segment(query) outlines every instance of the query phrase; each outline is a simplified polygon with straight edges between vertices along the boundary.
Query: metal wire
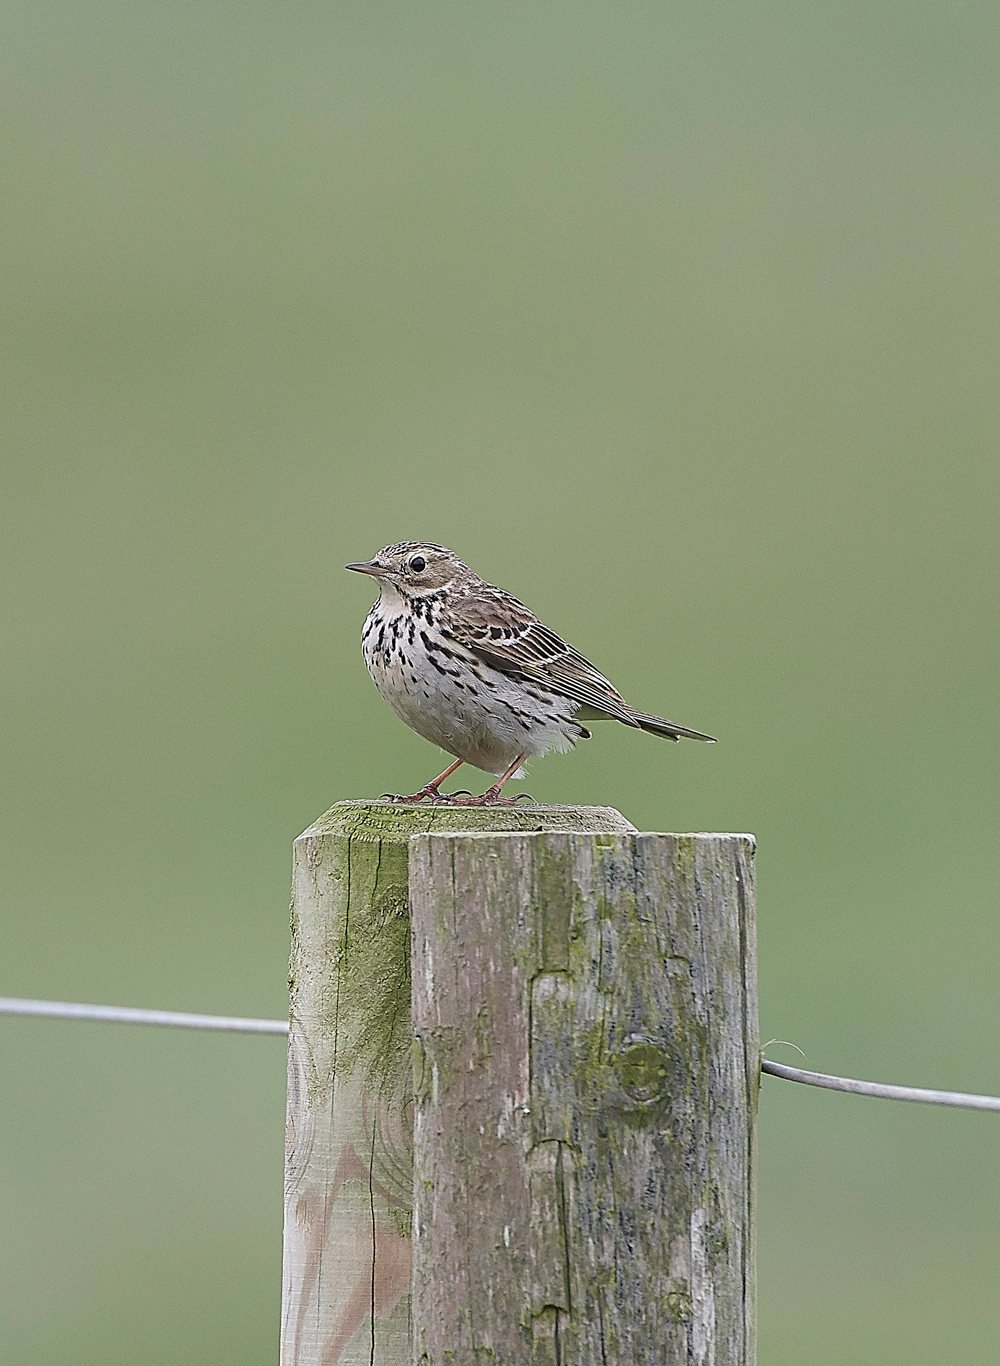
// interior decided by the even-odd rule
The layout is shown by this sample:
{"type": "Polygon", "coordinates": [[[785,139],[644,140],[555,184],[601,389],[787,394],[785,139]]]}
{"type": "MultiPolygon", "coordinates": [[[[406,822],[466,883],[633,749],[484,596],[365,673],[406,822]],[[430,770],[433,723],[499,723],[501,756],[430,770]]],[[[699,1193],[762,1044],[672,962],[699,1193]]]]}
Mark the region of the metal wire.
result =
{"type": "MultiPolygon", "coordinates": [[[[0,1014],[173,1027],[257,1034],[288,1035],[288,1021],[282,1020],[220,1016],[147,1009],[0,997],[0,1014]]],[[[988,1111],[1000,1111],[1000,1097],[890,1085],[824,1074],[788,1066],[765,1059],[760,1066],[764,1073],[784,1079],[832,1090],[874,1097],[988,1111]]]]}
{"type": "Polygon", "coordinates": [[[288,1022],[281,1020],[244,1018],[133,1008],[10,998],[0,998],[0,1014],[162,1026],[259,1034],[288,1035],[288,1022]]]}
{"type": "Polygon", "coordinates": [[[1000,1111],[1000,1097],[883,1084],[818,1073],[763,1060],[760,1066],[763,1072],[781,1078],[827,1089],[880,1098],[979,1110],[1000,1111]]]}

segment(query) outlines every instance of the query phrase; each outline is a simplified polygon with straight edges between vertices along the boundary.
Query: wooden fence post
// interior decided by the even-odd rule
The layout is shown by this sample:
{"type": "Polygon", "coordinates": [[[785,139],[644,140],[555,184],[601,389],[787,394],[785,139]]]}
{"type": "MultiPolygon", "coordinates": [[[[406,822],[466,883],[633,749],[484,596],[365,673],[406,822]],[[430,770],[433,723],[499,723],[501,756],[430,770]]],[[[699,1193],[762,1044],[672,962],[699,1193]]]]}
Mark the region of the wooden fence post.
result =
{"type": "Polygon", "coordinates": [[[753,839],[742,835],[431,834],[410,841],[410,892],[414,939],[413,1016],[416,1044],[413,1318],[414,1363],[432,1366],[733,1366],[754,1364],[754,1132],[759,1073],[755,968],[753,839]]]}
{"type": "Polygon", "coordinates": [[[633,829],[618,813],[605,808],[516,806],[483,808],[411,807],[376,801],[340,803],[300,836],[294,847],[285,1216],[281,1353],[284,1366],[409,1366],[412,1199],[412,1032],[410,1020],[410,931],[407,888],[407,843],[410,836],[425,831],[627,831],[633,829]]]}

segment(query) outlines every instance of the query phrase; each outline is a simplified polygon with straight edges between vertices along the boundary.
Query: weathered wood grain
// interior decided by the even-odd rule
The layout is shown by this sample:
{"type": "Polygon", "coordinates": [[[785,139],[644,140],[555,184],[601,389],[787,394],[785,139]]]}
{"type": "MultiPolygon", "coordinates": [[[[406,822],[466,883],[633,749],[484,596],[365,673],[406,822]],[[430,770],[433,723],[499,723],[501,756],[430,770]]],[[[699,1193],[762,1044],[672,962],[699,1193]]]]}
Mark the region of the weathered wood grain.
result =
{"type": "Polygon", "coordinates": [[[755,973],[753,839],[737,835],[428,835],[410,842],[410,889],[414,939],[413,992],[416,1057],[413,1361],[424,1366],[542,1366],[752,1366],[754,1359],[754,1128],[759,1075],[755,973]]]}
{"type": "Polygon", "coordinates": [[[631,830],[618,812],[600,808],[518,806],[489,808],[405,807],[383,802],[350,802],[337,805],[294,842],[285,1222],[281,1359],[284,1366],[402,1366],[410,1360],[410,1283],[412,1200],[412,1033],[410,1021],[410,932],[407,897],[407,841],[413,833],[447,830],[631,830]]]}

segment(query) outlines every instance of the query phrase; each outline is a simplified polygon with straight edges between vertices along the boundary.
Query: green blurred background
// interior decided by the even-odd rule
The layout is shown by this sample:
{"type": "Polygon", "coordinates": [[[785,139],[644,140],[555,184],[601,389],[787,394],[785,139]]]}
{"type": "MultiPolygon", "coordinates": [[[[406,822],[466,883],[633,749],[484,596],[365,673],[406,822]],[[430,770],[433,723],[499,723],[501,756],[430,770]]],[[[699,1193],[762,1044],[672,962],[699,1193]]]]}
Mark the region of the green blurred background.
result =
{"type": "MultiPolygon", "coordinates": [[[[539,800],[614,804],[642,829],[747,831],[758,835],[762,1037],[794,1040],[817,1070],[998,1093],[997,594],[1000,15],[983,0],[491,3],[35,2],[5,11],[2,65],[4,429],[1,556],[2,993],[273,1016],[284,1013],[290,840],[337,798],[412,789],[437,771],[440,755],[391,716],[366,677],[358,642],[372,587],[341,568],[402,537],[440,540],[525,600],[611,675],[634,703],[719,736],[718,746],[670,745],[609,725],[571,756],[534,763],[529,788],[539,800]]],[[[281,1041],[3,1019],[0,1023],[0,1356],[10,1366],[275,1363],[278,1327],[284,1062],[281,1041]]],[[[761,1365],[995,1362],[1000,1321],[997,1117],[861,1100],[764,1080],[760,1137],[761,1365]]]]}

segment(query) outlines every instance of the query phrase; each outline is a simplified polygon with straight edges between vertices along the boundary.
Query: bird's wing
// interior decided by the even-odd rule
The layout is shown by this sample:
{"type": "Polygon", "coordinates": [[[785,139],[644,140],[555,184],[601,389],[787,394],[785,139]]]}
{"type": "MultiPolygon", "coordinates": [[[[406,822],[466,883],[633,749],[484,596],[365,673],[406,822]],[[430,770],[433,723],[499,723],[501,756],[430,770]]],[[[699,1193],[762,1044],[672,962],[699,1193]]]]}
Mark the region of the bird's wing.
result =
{"type": "Polygon", "coordinates": [[[633,717],[632,710],[614,687],[591,663],[548,628],[522,602],[498,589],[486,593],[481,592],[461,599],[453,605],[445,628],[457,642],[499,671],[536,683],[583,706],[590,707],[602,715],[639,728],[640,722],[633,717]]]}

